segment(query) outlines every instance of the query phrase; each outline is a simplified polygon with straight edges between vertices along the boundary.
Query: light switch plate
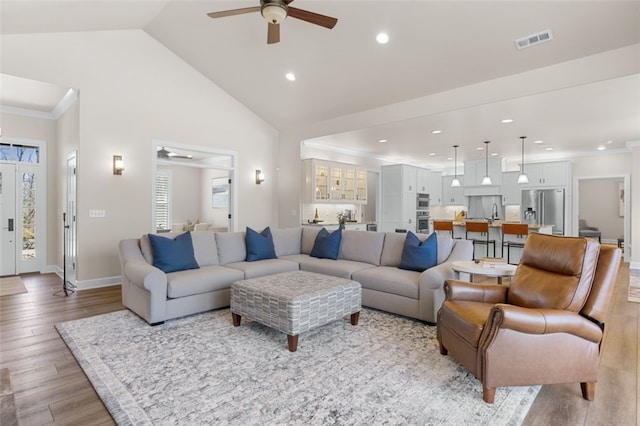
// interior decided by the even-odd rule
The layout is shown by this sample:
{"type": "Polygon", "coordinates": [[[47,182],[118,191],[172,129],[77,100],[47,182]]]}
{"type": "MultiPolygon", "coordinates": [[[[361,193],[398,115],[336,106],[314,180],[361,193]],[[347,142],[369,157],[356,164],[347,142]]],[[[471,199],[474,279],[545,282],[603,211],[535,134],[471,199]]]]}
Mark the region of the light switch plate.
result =
{"type": "Polygon", "coordinates": [[[104,210],[89,210],[89,217],[96,218],[102,218],[106,216],[106,211],[104,210]]]}

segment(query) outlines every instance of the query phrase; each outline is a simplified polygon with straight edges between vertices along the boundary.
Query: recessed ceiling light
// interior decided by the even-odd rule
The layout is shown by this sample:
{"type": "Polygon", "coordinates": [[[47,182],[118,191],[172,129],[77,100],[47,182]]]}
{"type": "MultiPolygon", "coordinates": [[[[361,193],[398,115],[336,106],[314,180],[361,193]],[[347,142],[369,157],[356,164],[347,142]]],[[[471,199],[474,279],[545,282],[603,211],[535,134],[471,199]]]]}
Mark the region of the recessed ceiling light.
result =
{"type": "Polygon", "coordinates": [[[545,141],[541,140],[538,140],[534,141],[534,144],[541,144],[545,141]]]}
{"type": "Polygon", "coordinates": [[[601,151],[606,149],[606,147],[602,145],[601,145],[597,147],[597,150],[601,151]]]}
{"type": "Polygon", "coordinates": [[[386,139],[379,139],[378,142],[381,143],[385,143],[389,141],[386,139]]]}
{"type": "Polygon", "coordinates": [[[490,156],[497,156],[500,154],[496,152],[494,152],[490,154],[492,155],[490,156]]]}
{"type": "Polygon", "coordinates": [[[482,151],[486,148],[482,147],[477,147],[476,150],[481,151],[482,151]]]}
{"type": "Polygon", "coordinates": [[[289,72],[285,74],[286,79],[290,81],[295,81],[296,79],[295,73],[289,72]]]}
{"type": "Polygon", "coordinates": [[[508,119],[503,119],[502,118],[501,123],[506,124],[511,123],[515,120],[511,119],[507,118],[508,119]]]}
{"type": "Polygon", "coordinates": [[[447,157],[448,162],[449,161],[453,160],[453,158],[451,157],[447,157]]]}
{"type": "Polygon", "coordinates": [[[552,151],[555,149],[552,147],[546,147],[545,150],[548,151],[552,151]]]}
{"type": "Polygon", "coordinates": [[[376,41],[380,44],[384,44],[388,43],[389,39],[389,37],[387,33],[382,32],[376,35],[376,41]]]}
{"type": "Polygon", "coordinates": [[[429,152],[429,156],[434,156],[437,154],[435,152],[431,152],[430,154],[429,152]]]}
{"type": "Polygon", "coordinates": [[[442,132],[442,130],[432,130],[431,133],[434,134],[441,134],[442,132]]]}
{"type": "Polygon", "coordinates": [[[606,145],[610,145],[613,141],[612,140],[608,140],[607,142],[606,140],[606,145]]]}

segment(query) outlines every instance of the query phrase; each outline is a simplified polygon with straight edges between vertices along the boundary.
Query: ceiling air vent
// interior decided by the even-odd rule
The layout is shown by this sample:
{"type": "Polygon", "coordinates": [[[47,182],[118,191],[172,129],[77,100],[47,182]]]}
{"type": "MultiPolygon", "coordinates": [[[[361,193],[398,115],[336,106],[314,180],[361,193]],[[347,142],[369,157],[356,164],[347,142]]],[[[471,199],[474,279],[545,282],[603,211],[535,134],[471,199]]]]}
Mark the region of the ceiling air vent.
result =
{"type": "Polygon", "coordinates": [[[526,48],[552,40],[553,36],[551,30],[544,30],[544,31],[531,35],[515,40],[516,45],[518,49],[522,49],[526,48]]]}

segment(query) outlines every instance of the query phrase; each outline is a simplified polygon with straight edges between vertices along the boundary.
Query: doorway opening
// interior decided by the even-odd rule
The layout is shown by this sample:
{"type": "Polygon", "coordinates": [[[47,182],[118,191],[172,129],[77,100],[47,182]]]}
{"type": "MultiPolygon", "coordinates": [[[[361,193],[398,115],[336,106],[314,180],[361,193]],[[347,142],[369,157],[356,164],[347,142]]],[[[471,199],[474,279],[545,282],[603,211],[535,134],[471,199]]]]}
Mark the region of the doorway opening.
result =
{"type": "Polygon", "coordinates": [[[599,228],[601,242],[607,244],[615,244],[623,247],[625,261],[628,261],[628,251],[625,247],[629,244],[630,230],[629,175],[612,175],[610,176],[574,177],[574,185],[576,194],[574,208],[575,214],[573,220],[574,235],[578,235],[581,221],[589,226],[599,228]]]}
{"type": "Polygon", "coordinates": [[[236,230],[236,204],[234,199],[235,187],[234,175],[237,153],[230,151],[225,151],[170,142],[154,140],[152,146],[152,159],[154,174],[152,182],[152,232],[179,232],[210,229],[219,232],[236,230]]]}

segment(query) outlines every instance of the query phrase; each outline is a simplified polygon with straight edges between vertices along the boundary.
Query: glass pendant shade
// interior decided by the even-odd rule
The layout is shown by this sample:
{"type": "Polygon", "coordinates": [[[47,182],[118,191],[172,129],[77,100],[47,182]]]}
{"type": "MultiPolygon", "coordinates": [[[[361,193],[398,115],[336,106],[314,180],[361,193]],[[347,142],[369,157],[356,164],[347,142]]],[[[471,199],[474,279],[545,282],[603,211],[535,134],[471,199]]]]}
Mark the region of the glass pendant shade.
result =
{"type": "Polygon", "coordinates": [[[454,178],[451,182],[451,187],[458,187],[462,186],[460,181],[457,177],[457,149],[460,145],[453,145],[455,154],[454,159],[454,178]]]}
{"type": "Polygon", "coordinates": [[[522,151],[521,149],[522,154],[521,169],[521,173],[518,178],[517,183],[520,184],[528,184],[529,182],[528,176],[526,174],[524,169],[525,165],[524,158],[524,142],[526,138],[526,136],[521,136],[522,146],[522,151]]]}
{"type": "Polygon", "coordinates": [[[491,141],[484,141],[486,147],[485,151],[486,153],[485,174],[485,175],[482,180],[481,185],[491,185],[493,184],[491,178],[488,173],[488,145],[491,141]]]}

